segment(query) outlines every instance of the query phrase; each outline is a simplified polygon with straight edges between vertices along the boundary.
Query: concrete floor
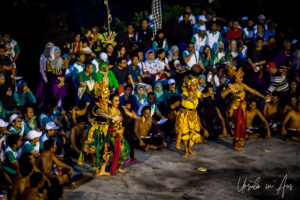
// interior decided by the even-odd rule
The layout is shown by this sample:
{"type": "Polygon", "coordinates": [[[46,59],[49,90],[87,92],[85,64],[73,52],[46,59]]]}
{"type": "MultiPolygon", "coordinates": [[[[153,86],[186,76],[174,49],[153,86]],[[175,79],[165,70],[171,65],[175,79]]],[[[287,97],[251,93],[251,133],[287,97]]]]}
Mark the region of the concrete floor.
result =
{"type": "MultiPolygon", "coordinates": [[[[163,151],[151,151],[147,153],[136,151],[136,156],[140,162],[127,168],[128,172],[125,174],[117,174],[111,177],[106,177],[96,178],[74,190],[65,190],[65,199],[70,200],[75,200],[80,199],[87,200],[106,199],[104,200],[117,199],[147,200],[162,199],[171,200],[175,199],[192,200],[208,199],[211,200],[272,199],[284,199],[291,200],[300,198],[300,144],[295,142],[286,142],[279,138],[273,137],[268,140],[260,138],[246,141],[245,147],[243,151],[237,152],[230,149],[231,145],[231,139],[224,139],[216,141],[209,141],[208,144],[198,144],[193,147],[197,153],[186,158],[180,158],[183,151],[179,152],[172,147],[163,151]],[[201,172],[197,171],[198,166],[207,168],[207,172],[201,172]],[[279,188],[287,174],[287,177],[284,189],[279,188]],[[242,187],[246,177],[245,185],[249,184],[250,187],[242,187]],[[270,152],[263,151],[263,148],[269,148],[270,152]],[[252,185],[256,185],[255,189],[253,189],[252,185]],[[238,188],[239,178],[240,183],[238,188]],[[279,189],[279,195],[277,191],[279,189]]],[[[88,174],[92,172],[90,166],[86,165],[79,168],[81,172],[88,174]]]]}

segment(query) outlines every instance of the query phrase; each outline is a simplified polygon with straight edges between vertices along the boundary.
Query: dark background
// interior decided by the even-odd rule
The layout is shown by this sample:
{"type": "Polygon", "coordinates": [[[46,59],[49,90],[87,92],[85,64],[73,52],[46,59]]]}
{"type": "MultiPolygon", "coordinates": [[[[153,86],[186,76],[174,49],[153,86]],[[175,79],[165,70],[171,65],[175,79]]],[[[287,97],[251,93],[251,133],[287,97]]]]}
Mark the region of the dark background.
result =
{"type": "MultiPolygon", "coordinates": [[[[17,63],[20,69],[20,74],[24,76],[31,88],[35,91],[36,86],[39,79],[39,57],[43,50],[46,43],[50,41],[60,46],[67,40],[72,41],[74,34],[80,32],[80,27],[85,27],[89,28],[94,25],[103,26],[106,19],[106,8],[103,3],[103,0],[0,0],[0,32],[8,31],[12,33],[12,37],[19,43],[21,53],[17,63]]],[[[298,19],[299,7],[296,3],[299,1],[285,0],[286,1],[257,0],[250,0],[246,1],[240,0],[217,0],[215,3],[217,11],[217,15],[226,19],[232,19],[246,15],[250,18],[257,19],[258,14],[263,14],[267,17],[279,23],[281,27],[288,33],[287,37],[291,39],[296,38],[299,34],[298,26],[299,24],[298,19]]],[[[142,10],[146,10],[151,14],[151,0],[109,0],[109,4],[113,18],[117,17],[127,21],[131,19],[134,13],[142,10]]],[[[193,7],[204,8],[208,6],[207,0],[162,0],[163,12],[166,8],[166,5],[177,4],[184,6],[189,5],[193,7]]]]}

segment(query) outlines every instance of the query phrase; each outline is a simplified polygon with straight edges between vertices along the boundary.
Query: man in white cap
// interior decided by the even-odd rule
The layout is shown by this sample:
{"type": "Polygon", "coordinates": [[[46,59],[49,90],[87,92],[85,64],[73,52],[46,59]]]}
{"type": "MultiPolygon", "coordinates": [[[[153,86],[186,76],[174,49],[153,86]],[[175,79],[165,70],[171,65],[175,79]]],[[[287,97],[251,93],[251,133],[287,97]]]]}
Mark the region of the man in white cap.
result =
{"type": "Polygon", "coordinates": [[[201,15],[197,17],[197,22],[194,26],[193,24],[193,34],[199,33],[198,32],[199,28],[202,26],[204,26],[206,29],[206,25],[205,24],[207,21],[206,17],[203,15],[201,15]]]}
{"type": "Polygon", "coordinates": [[[40,143],[42,144],[46,141],[51,138],[53,139],[55,136],[57,132],[57,130],[61,127],[57,126],[54,122],[48,122],[45,127],[46,131],[42,136],[40,139],[40,143]]]}
{"type": "Polygon", "coordinates": [[[40,142],[39,142],[41,135],[42,137],[42,132],[38,132],[35,130],[30,130],[27,135],[28,141],[25,142],[22,148],[22,154],[27,153],[31,153],[36,157],[38,158],[40,154],[41,153],[39,153],[41,149],[40,142]]]}
{"type": "MultiPolygon", "coordinates": [[[[262,14],[261,13],[258,17],[258,24],[259,24],[263,25],[261,26],[264,27],[265,30],[268,30],[268,25],[266,23],[266,17],[262,14]]],[[[256,34],[257,32],[257,25],[254,26],[255,32],[256,34]]]]}
{"type": "Polygon", "coordinates": [[[26,135],[30,130],[26,125],[25,127],[24,121],[23,123],[21,115],[13,114],[12,114],[9,119],[11,125],[8,130],[11,134],[16,134],[20,136],[21,137],[27,136],[26,135]]]}
{"type": "Polygon", "coordinates": [[[100,63],[103,62],[110,62],[108,61],[108,57],[107,53],[103,52],[101,52],[99,56],[99,57],[94,58],[91,62],[92,63],[94,68],[92,69],[94,69],[93,72],[96,73],[99,71],[100,63]]]}
{"type": "Polygon", "coordinates": [[[176,83],[174,79],[169,79],[168,82],[168,90],[167,90],[164,92],[165,94],[166,99],[169,104],[169,102],[170,100],[173,95],[178,95],[178,92],[176,88],[176,83]]]}
{"type": "Polygon", "coordinates": [[[6,145],[7,136],[8,134],[7,127],[9,124],[10,123],[6,122],[2,119],[0,119],[0,161],[3,162],[4,160],[4,155],[3,151],[6,145]]]}
{"type": "Polygon", "coordinates": [[[203,51],[205,46],[207,42],[206,30],[205,26],[200,26],[198,30],[198,33],[193,35],[192,39],[191,40],[192,44],[193,42],[195,46],[195,50],[198,52],[202,52],[203,51]]]}

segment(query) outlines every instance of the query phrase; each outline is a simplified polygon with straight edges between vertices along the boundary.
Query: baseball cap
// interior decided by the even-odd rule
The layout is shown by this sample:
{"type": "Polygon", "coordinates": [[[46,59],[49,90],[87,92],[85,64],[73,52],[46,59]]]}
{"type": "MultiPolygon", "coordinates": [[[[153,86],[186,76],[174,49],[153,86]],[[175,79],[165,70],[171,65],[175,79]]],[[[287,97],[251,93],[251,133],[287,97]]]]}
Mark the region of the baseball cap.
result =
{"type": "Polygon", "coordinates": [[[206,26],[203,25],[199,27],[198,30],[199,31],[206,31],[206,26]]]}
{"type": "Polygon", "coordinates": [[[6,122],[2,119],[0,119],[0,128],[6,127],[10,124],[7,122],[6,122]]]}
{"type": "Polygon", "coordinates": [[[176,83],[174,79],[169,79],[168,81],[168,85],[171,85],[176,83]]]}
{"type": "Polygon", "coordinates": [[[103,52],[101,52],[99,56],[103,61],[107,61],[108,57],[107,53],[103,52]]]}
{"type": "Polygon", "coordinates": [[[270,70],[270,69],[275,67],[276,69],[276,63],[274,62],[269,62],[266,67],[266,70],[270,70]]]}
{"type": "Polygon", "coordinates": [[[262,14],[258,16],[258,19],[265,19],[265,16],[262,14]]]}
{"type": "Polygon", "coordinates": [[[198,20],[200,20],[206,22],[207,20],[205,16],[204,15],[200,15],[198,18],[198,20]]]}
{"type": "Polygon", "coordinates": [[[32,140],[38,137],[41,137],[42,133],[43,132],[39,132],[35,130],[32,130],[27,133],[27,138],[30,140],[32,140]]]}
{"type": "Polygon", "coordinates": [[[53,122],[48,122],[45,127],[46,130],[51,130],[52,129],[56,130],[60,128],[53,122]]]}
{"type": "Polygon", "coordinates": [[[21,116],[22,115],[12,114],[9,119],[10,123],[14,121],[19,118],[21,118],[21,116]]]}

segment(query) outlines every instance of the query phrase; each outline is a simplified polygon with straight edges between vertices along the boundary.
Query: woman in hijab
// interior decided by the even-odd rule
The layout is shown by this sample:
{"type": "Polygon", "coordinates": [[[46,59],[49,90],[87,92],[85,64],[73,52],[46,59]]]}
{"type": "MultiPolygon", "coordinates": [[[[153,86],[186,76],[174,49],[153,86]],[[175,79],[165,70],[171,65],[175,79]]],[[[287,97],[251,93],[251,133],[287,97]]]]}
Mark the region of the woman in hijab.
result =
{"type": "Polygon", "coordinates": [[[165,104],[165,98],[163,90],[163,86],[161,82],[159,81],[155,83],[154,88],[154,92],[156,95],[156,103],[155,101],[156,105],[160,108],[159,109],[163,108],[163,107],[165,104]]]}
{"type": "Polygon", "coordinates": [[[219,42],[218,45],[218,46],[216,50],[213,54],[213,62],[212,64],[216,66],[219,66],[224,65],[225,61],[225,57],[226,53],[224,49],[224,44],[223,42],[219,42]]]}
{"type": "Polygon", "coordinates": [[[136,98],[138,103],[138,107],[139,107],[145,103],[146,101],[147,103],[147,94],[143,85],[138,85],[136,88],[136,93],[134,94],[136,98]]]}
{"type": "Polygon", "coordinates": [[[14,102],[12,87],[8,85],[4,85],[3,87],[3,91],[4,93],[2,97],[1,95],[0,103],[0,107],[1,117],[2,119],[6,119],[7,116],[13,114],[16,110],[17,105],[15,101],[14,102]]]}
{"type": "Polygon", "coordinates": [[[46,73],[46,64],[50,57],[50,49],[55,45],[51,42],[48,42],[46,45],[44,50],[40,57],[40,69],[41,77],[37,91],[36,95],[35,97],[38,102],[44,102],[46,98],[45,96],[45,92],[46,90],[45,86],[48,82],[48,79],[46,73]]]}
{"type": "Polygon", "coordinates": [[[47,71],[47,77],[49,81],[49,86],[50,96],[49,100],[61,101],[62,98],[66,95],[65,74],[66,69],[63,66],[63,60],[61,57],[61,51],[59,47],[55,46],[53,46],[50,50],[50,57],[48,61],[47,62],[47,67],[46,65],[47,71]]]}

